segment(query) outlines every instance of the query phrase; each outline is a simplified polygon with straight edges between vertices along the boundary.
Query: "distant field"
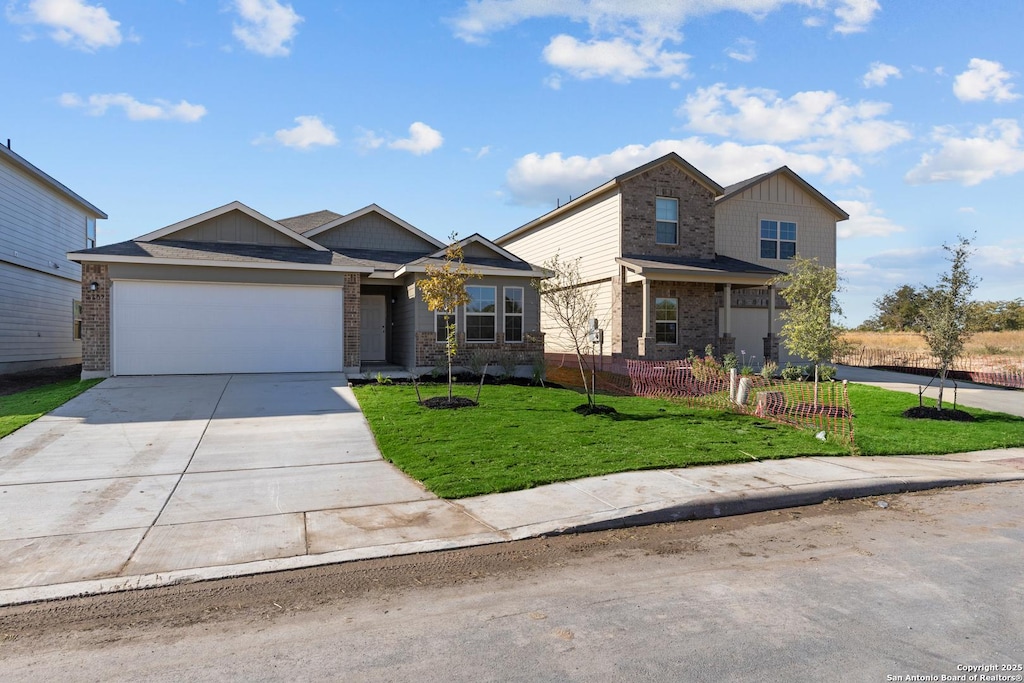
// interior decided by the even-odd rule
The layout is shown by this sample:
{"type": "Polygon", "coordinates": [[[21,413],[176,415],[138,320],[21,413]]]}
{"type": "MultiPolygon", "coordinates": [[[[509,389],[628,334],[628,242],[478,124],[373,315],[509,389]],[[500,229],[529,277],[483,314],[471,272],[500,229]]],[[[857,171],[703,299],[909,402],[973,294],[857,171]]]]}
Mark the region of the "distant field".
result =
{"type": "MultiPolygon", "coordinates": [[[[853,349],[849,355],[837,360],[858,365],[907,365],[913,367],[924,367],[931,357],[922,335],[914,333],[849,331],[842,337],[851,344],[853,349]]],[[[1024,331],[981,332],[971,337],[966,346],[964,358],[956,365],[956,369],[971,370],[996,370],[1024,368],[1024,331]]]]}

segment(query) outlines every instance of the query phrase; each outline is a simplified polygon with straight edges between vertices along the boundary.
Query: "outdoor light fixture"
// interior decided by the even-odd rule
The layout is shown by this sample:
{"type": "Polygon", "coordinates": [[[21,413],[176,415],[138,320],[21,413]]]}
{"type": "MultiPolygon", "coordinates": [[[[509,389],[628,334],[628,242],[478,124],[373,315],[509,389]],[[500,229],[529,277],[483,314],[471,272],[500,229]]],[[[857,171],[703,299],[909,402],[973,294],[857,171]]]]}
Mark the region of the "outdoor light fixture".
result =
{"type": "Polygon", "coordinates": [[[97,291],[99,286],[97,282],[91,282],[89,286],[89,290],[93,292],[97,291]]]}

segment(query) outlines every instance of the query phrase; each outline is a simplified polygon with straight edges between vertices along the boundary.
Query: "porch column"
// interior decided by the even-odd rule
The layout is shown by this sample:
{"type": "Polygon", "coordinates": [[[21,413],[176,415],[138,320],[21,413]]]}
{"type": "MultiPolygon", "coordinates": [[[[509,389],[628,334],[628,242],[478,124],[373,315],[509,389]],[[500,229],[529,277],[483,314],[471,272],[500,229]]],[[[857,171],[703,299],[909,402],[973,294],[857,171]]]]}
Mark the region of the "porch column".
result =
{"type": "Polygon", "coordinates": [[[731,283],[726,283],[724,286],[724,325],[723,334],[726,336],[731,336],[731,283]]]}
{"type": "Polygon", "coordinates": [[[767,288],[768,296],[768,333],[764,340],[763,358],[766,362],[770,360],[778,364],[779,358],[778,339],[774,331],[774,323],[776,315],[775,300],[775,287],[769,284],[767,288]]]}
{"type": "Polygon", "coordinates": [[[651,286],[649,278],[643,276],[642,285],[642,322],[641,335],[638,339],[638,358],[645,358],[649,355],[653,357],[656,347],[654,337],[651,331],[651,315],[650,315],[652,303],[651,298],[651,286]]]}
{"type": "Polygon", "coordinates": [[[735,351],[735,340],[731,333],[731,283],[725,283],[723,287],[723,310],[722,331],[718,341],[718,355],[722,357],[735,351]]]}

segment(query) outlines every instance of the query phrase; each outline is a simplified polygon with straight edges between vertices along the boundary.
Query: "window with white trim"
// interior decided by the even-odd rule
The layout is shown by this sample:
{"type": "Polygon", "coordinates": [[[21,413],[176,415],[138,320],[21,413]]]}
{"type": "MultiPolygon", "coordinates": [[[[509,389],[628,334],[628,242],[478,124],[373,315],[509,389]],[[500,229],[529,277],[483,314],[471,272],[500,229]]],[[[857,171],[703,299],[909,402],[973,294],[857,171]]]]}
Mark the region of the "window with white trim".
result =
{"type": "Polygon", "coordinates": [[[438,343],[447,343],[448,327],[449,324],[455,325],[455,316],[452,312],[435,311],[435,341],[438,343]]]}
{"type": "Polygon", "coordinates": [[[760,220],[760,256],[764,259],[776,259],[787,260],[792,259],[796,256],[797,224],[793,222],[770,220],[760,220]]]}
{"type": "Polygon", "coordinates": [[[465,289],[470,299],[465,308],[465,329],[467,342],[494,342],[496,327],[496,286],[469,286],[465,289]]]}
{"type": "Polygon", "coordinates": [[[678,344],[678,298],[655,298],[655,330],[656,344],[678,344]]]}
{"type": "Polygon", "coordinates": [[[86,248],[92,248],[96,246],[96,219],[90,216],[86,218],[86,248]]]}
{"type": "Polygon", "coordinates": [[[657,197],[656,202],[656,244],[674,245],[678,244],[678,199],[657,197]]]}
{"type": "Polygon", "coordinates": [[[504,342],[523,342],[524,305],[524,287],[503,287],[504,299],[504,342]]]}

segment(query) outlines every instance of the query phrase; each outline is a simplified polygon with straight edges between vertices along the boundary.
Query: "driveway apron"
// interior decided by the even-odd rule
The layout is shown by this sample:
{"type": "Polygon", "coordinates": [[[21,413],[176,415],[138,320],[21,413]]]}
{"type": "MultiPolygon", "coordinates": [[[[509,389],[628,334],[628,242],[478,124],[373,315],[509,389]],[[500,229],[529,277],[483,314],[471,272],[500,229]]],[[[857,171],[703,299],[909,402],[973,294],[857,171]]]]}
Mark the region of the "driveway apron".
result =
{"type": "Polygon", "coordinates": [[[440,499],[382,459],[345,376],[337,372],[277,375],[226,375],[111,378],[0,442],[0,590],[262,561],[405,540],[473,535],[491,530],[440,499]]]}

